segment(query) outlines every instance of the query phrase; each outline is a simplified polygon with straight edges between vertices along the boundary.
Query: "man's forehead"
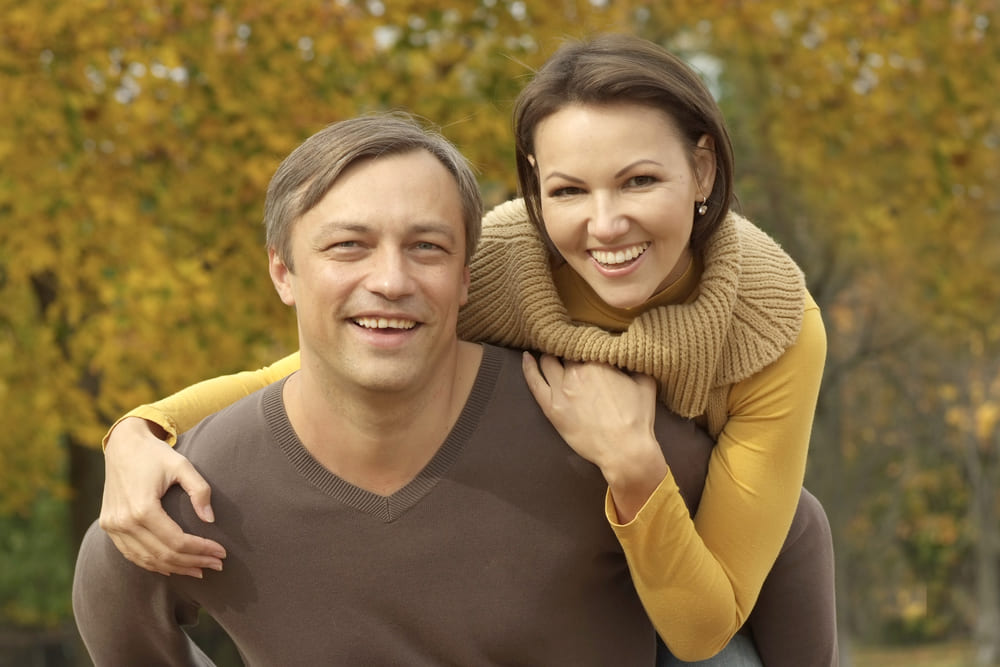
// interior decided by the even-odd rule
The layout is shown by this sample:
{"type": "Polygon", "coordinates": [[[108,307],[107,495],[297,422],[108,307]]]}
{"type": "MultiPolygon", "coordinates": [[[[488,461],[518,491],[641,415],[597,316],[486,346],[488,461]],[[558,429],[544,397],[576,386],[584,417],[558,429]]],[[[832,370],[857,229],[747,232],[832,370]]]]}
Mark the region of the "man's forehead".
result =
{"type": "Polygon", "coordinates": [[[410,233],[436,234],[457,237],[465,235],[464,211],[459,186],[453,174],[431,152],[421,149],[402,153],[366,158],[356,162],[342,173],[313,207],[303,213],[300,220],[309,220],[314,232],[369,232],[390,227],[410,233]]]}

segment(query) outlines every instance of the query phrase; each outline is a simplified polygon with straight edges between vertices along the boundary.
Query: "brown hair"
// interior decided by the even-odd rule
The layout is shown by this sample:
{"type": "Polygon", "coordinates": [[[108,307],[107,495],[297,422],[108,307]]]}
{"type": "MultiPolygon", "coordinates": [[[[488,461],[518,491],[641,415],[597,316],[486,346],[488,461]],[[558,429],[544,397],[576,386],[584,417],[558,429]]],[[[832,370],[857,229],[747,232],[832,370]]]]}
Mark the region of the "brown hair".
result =
{"type": "Polygon", "coordinates": [[[481,196],[475,176],[467,160],[450,142],[438,133],[421,127],[411,116],[397,112],[360,117],[331,124],[310,137],[285,158],[270,181],[266,194],[264,218],[267,246],[274,249],[288,268],[294,270],[290,247],[292,225],[303,215],[319,203],[344,171],[357,161],[424,150],[438,159],[455,178],[461,201],[465,234],[465,257],[467,265],[475,250],[480,236],[483,208],[481,196]]]}
{"type": "Polygon", "coordinates": [[[713,234],[729,211],[732,196],[733,150],[721,111],[707,87],[695,71],[682,60],[653,43],[631,35],[607,34],[588,41],[566,43],[540,68],[532,80],[521,92],[514,105],[514,127],[518,181],[531,220],[546,238],[541,212],[540,189],[536,170],[529,159],[534,153],[534,136],[539,122],[571,103],[598,105],[632,103],[662,110],[671,117],[688,145],[693,167],[693,153],[701,136],[708,135],[714,142],[716,172],[713,188],[708,197],[709,211],[703,216],[696,216],[690,244],[697,249],[713,234]]]}

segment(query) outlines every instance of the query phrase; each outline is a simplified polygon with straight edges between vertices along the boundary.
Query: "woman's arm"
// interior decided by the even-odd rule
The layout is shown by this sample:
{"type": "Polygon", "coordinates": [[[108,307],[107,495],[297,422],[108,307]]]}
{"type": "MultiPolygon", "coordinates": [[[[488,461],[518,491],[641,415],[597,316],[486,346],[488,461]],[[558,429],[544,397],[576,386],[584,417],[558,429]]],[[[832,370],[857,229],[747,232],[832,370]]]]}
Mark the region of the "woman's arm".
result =
{"type": "Polygon", "coordinates": [[[825,358],[825,335],[818,310],[810,299],[798,340],[778,361],[730,390],[730,418],[712,452],[706,484],[696,517],[692,520],[672,474],[656,460],[660,445],[650,440],[649,390],[629,376],[602,364],[565,364],[543,357],[544,380],[533,362],[525,361],[525,376],[540,405],[565,440],[582,456],[599,466],[610,484],[606,512],[628,558],[637,592],[658,631],[677,657],[687,661],[706,659],[723,648],[747,619],[763,583],[780,550],[799,499],[813,415],[825,358]]]}
{"type": "Polygon", "coordinates": [[[614,503],[609,499],[607,513],[628,557],[637,591],[664,641],[678,657],[687,660],[702,659],[721,649],[744,623],[781,548],[797,506],[803,480],[809,440],[826,353],[826,339],[819,311],[809,298],[798,340],[775,362],[756,375],[733,386],[729,396],[730,417],[712,453],[706,484],[695,519],[691,522],[669,474],[632,522],[616,522],[614,503]]]}
{"type": "Polygon", "coordinates": [[[213,519],[209,485],[187,460],[171,448],[178,434],[190,428],[206,416],[299,369],[299,356],[297,352],[263,369],[210,379],[191,386],[155,403],[138,407],[117,421],[104,439],[106,475],[100,520],[100,524],[126,558],[145,569],[164,574],[181,574],[200,577],[204,568],[221,570],[225,549],[216,542],[184,533],[162,510],[160,499],[170,486],[178,483],[187,492],[199,517],[210,523],[213,519]]]}
{"type": "Polygon", "coordinates": [[[122,420],[132,417],[143,419],[156,426],[151,426],[161,438],[171,445],[175,444],[177,435],[189,429],[209,415],[266,386],[299,369],[299,353],[295,352],[261,369],[217,377],[199,382],[153,403],[136,407],[114,423],[102,441],[106,447],[114,431],[122,420]]]}

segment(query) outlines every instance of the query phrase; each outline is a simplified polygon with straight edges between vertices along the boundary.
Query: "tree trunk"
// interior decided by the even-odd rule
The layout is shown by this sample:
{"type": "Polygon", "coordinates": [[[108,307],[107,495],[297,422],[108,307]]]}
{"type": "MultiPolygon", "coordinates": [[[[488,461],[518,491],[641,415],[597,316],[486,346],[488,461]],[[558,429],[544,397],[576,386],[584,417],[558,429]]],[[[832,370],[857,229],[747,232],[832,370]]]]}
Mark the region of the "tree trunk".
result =
{"type": "Polygon", "coordinates": [[[967,439],[969,451],[967,458],[973,494],[972,519],[978,537],[975,548],[977,606],[978,610],[974,634],[977,664],[985,666],[1000,664],[1000,573],[997,568],[1000,561],[1000,519],[997,510],[997,472],[989,462],[993,457],[980,455],[975,438],[971,436],[967,439]]]}
{"type": "Polygon", "coordinates": [[[70,439],[69,451],[70,471],[70,482],[74,495],[71,505],[71,528],[73,540],[74,557],[85,532],[92,522],[98,518],[100,510],[104,480],[103,452],[98,448],[86,447],[70,439]]]}

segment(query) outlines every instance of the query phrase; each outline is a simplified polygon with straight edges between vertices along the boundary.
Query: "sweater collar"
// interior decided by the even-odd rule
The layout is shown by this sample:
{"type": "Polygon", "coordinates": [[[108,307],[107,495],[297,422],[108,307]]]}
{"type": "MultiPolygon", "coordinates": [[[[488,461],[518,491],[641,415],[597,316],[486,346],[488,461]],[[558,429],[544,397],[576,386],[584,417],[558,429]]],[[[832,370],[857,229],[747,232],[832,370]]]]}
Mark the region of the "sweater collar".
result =
{"type": "Polygon", "coordinates": [[[548,249],[528,219],[521,199],[499,205],[485,217],[481,245],[472,261],[469,303],[460,313],[459,334],[466,339],[540,351],[571,360],[600,361],[653,376],[659,382],[661,399],[675,412],[687,418],[704,413],[710,390],[748,378],[778,358],[796,339],[801,323],[805,293],[802,272],[769,236],[738,215],[731,213],[704,247],[704,265],[696,297],[689,302],[655,307],[641,314],[620,334],[593,325],[574,322],[560,297],[550,267],[548,249]]]}
{"type": "Polygon", "coordinates": [[[633,308],[617,308],[609,305],[601,299],[589,284],[566,262],[552,269],[553,281],[560,298],[572,321],[593,324],[612,332],[621,332],[626,330],[636,317],[653,308],[686,303],[696,298],[703,268],[703,263],[696,252],[684,272],[678,279],[655,294],[642,304],[633,308]]]}

